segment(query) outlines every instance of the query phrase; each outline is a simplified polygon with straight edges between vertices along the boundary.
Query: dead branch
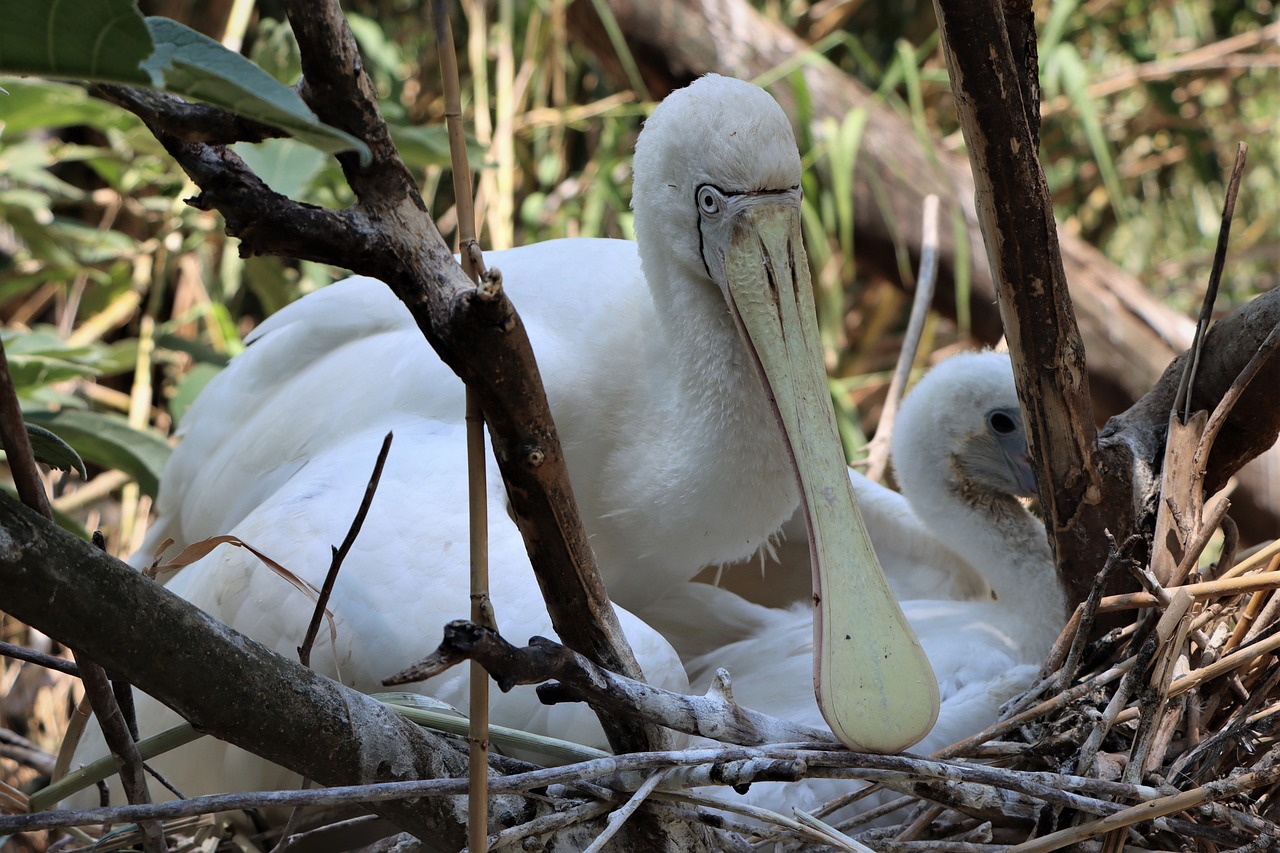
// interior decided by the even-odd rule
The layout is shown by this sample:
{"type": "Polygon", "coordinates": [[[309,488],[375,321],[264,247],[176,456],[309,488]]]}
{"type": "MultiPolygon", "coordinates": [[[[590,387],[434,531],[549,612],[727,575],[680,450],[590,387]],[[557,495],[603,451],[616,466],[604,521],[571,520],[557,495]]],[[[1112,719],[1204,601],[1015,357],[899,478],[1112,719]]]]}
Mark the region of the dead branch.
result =
{"type": "Polygon", "coordinates": [[[1068,592],[1068,607],[1086,599],[1095,570],[1106,561],[1106,528],[1124,536],[1135,528],[1127,460],[1105,460],[1099,452],[1084,350],[1068,289],[1052,206],[1028,112],[1039,108],[1024,103],[1024,88],[1009,83],[1021,79],[1028,64],[1034,66],[1034,41],[1028,46],[1032,56],[1020,64],[1014,58],[1002,5],[997,2],[934,2],[958,112],[973,166],[979,221],[996,283],[1001,313],[1028,432],[1030,454],[1036,462],[1040,495],[1059,576],[1068,592]],[[1107,476],[1119,462],[1118,476],[1107,476]]]}
{"type": "MultiPolygon", "coordinates": [[[[4,608],[14,617],[83,651],[189,719],[196,727],[325,784],[339,785],[372,780],[428,778],[465,773],[466,759],[452,741],[417,728],[377,702],[283,658],[217,622],[132,569],[35,515],[6,496],[0,496],[0,529],[5,530],[5,547],[0,550],[0,583],[6,591],[4,608]],[[108,618],[112,614],[145,614],[145,620],[108,618]],[[246,716],[245,708],[263,711],[246,716]]],[[[407,830],[463,839],[452,804],[439,800],[424,807],[389,804],[381,812],[407,830]]],[[[506,802],[503,807],[514,816],[525,814],[524,802],[506,802]]]]}
{"type": "Polygon", "coordinates": [[[129,90],[130,104],[120,103],[121,87],[105,85],[92,87],[89,93],[129,109],[151,126],[160,128],[170,135],[187,141],[215,145],[228,145],[238,142],[260,142],[268,139],[286,137],[288,133],[279,129],[207,104],[192,103],[162,92],[143,89],[129,90]]]}
{"type": "Polygon", "coordinates": [[[539,697],[547,704],[578,700],[629,718],[642,719],[681,732],[741,745],[798,742],[834,742],[831,733],[775,718],[738,706],[733,700],[729,677],[722,669],[706,696],[687,696],[611,673],[561,644],[536,636],[523,648],[510,644],[494,630],[460,619],[445,626],[442,644],[425,660],[411,668],[384,681],[387,686],[430,678],[466,660],[478,660],[504,692],[520,684],[540,684],[539,697]]]}
{"type": "Polygon", "coordinates": [[[331,564],[317,597],[314,610],[302,643],[298,648],[299,660],[302,665],[309,667],[310,653],[318,633],[338,572],[361,530],[377,489],[393,438],[393,433],[388,432],[382,443],[363,497],[346,535],[340,546],[331,547],[332,555],[331,564]]]}

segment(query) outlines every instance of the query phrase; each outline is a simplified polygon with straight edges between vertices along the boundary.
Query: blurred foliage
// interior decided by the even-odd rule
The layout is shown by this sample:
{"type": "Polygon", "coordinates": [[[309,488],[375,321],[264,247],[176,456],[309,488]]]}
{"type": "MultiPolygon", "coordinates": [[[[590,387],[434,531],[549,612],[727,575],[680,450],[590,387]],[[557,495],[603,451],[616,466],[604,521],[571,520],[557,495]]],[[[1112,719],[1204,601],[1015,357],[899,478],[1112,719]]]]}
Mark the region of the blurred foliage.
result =
{"type": "MultiPolygon", "coordinates": [[[[1206,283],[1218,232],[1225,187],[1238,140],[1250,145],[1248,172],[1240,195],[1219,308],[1224,311],[1280,283],[1280,24],[1274,0],[1061,0],[1051,3],[1035,2],[1039,30],[1043,125],[1041,155],[1061,225],[1093,244],[1181,311],[1194,312],[1206,283]]],[[[919,98],[927,124],[947,148],[962,148],[930,3],[908,0],[900,4],[827,0],[816,3],[767,4],[815,43],[835,39],[827,57],[886,96],[906,116],[915,109],[908,65],[918,62],[919,98]]]]}
{"type": "MultiPolygon", "coordinates": [[[[171,433],[199,389],[242,345],[242,335],[262,317],[342,274],[340,270],[278,258],[240,259],[217,217],[182,203],[194,189],[135,118],[70,85],[6,79],[0,101],[0,308],[24,403],[32,413],[63,410],[101,419],[93,454],[85,430],[61,434],[86,457],[104,493],[118,495],[126,479],[153,491],[159,436],[171,433]]],[[[1224,306],[1276,285],[1280,246],[1280,32],[1273,0],[1044,0],[1036,5],[1042,33],[1043,157],[1060,219],[1183,311],[1197,305],[1211,259],[1229,163],[1238,139],[1252,146],[1224,286],[1224,306]]],[[[629,202],[631,147],[648,104],[646,92],[618,88],[565,29],[565,0],[460,0],[456,27],[483,245],[496,248],[559,236],[632,236],[629,202]]],[[[858,278],[850,187],[859,166],[856,149],[867,116],[855,113],[800,141],[806,167],[804,217],[828,352],[849,447],[864,440],[858,413],[880,394],[908,306],[896,291],[858,278]]],[[[820,53],[866,83],[935,151],[961,147],[929,2],[759,0],[757,7],[804,35],[820,53]]],[[[395,138],[447,238],[455,224],[434,43],[422,0],[353,0],[346,7],[395,138]]],[[[240,33],[232,0],[150,0],[143,12],[174,17],[243,52],[279,81],[292,84],[299,74],[298,52],[278,1],[260,0],[240,33]]],[[[335,208],[352,200],[334,160],[289,139],[237,147],[242,156],[279,192],[335,208]]],[[[85,524],[107,526],[116,552],[128,552],[138,539],[131,522],[147,509],[127,490],[121,509],[74,498],[77,491],[98,494],[58,477],[54,492],[85,524]]],[[[956,336],[934,324],[929,349],[956,336]]]]}

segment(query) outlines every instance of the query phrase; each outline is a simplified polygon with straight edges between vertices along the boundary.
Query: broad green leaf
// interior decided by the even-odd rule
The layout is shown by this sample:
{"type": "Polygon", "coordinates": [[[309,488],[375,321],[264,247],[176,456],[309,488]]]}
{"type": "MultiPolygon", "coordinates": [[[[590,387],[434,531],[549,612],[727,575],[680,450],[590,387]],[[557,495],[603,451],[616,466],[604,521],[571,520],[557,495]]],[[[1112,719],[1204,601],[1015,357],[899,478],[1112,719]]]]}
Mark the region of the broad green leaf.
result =
{"type": "Polygon", "coordinates": [[[103,101],[90,97],[82,87],[57,82],[34,80],[9,80],[3,84],[9,95],[0,97],[0,120],[7,140],[13,135],[73,125],[85,125],[101,130],[135,124],[138,120],[133,116],[103,101]]]}
{"type": "Polygon", "coordinates": [[[349,134],[321,123],[295,92],[246,59],[209,38],[175,21],[160,17],[144,18],[131,0],[51,0],[47,2],[6,3],[3,10],[4,26],[0,28],[0,72],[151,87],[204,101],[289,131],[297,139],[328,153],[355,149],[365,160],[370,156],[367,147],[349,134]]]}
{"type": "MultiPolygon", "coordinates": [[[[429,166],[448,167],[452,164],[446,126],[442,125],[406,125],[388,124],[394,142],[406,165],[413,170],[429,166]]],[[[474,169],[483,168],[486,151],[469,135],[466,139],[467,162],[474,169]]]]}
{"type": "Polygon", "coordinates": [[[15,386],[20,396],[27,397],[31,390],[42,386],[77,378],[95,376],[99,373],[94,367],[72,361],[44,355],[9,355],[10,372],[15,386]]]}
{"type": "Polygon", "coordinates": [[[164,81],[143,67],[143,63],[153,52],[153,43],[144,19],[131,0],[50,0],[46,2],[17,2],[4,4],[4,26],[0,28],[0,69],[7,73],[24,74],[65,79],[85,79],[161,88],[164,81]]]}
{"type": "Polygon", "coordinates": [[[238,143],[233,147],[251,169],[274,190],[282,195],[303,201],[313,179],[325,164],[325,157],[323,153],[292,139],[271,139],[258,144],[238,143]]]}
{"type": "Polygon", "coordinates": [[[262,69],[208,37],[167,18],[152,17],[145,20],[155,44],[155,53],[144,63],[148,70],[161,76],[164,89],[199,99],[287,130],[297,139],[328,153],[356,149],[366,161],[370,155],[366,146],[354,137],[321,123],[293,90],[279,83],[262,69]]]}
{"type": "Polygon", "coordinates": [[[35,459],[41,463],[62,471],[76,471],[83,480],[88,480],[88,475],[84,462],[71,446],[51,431],[27,422],[26,427],[35,459]]]}
{"type": "Polygon", "coordinates": [[[24,414],[26,420],[48,429],[69,444],[84,458],[104,467],[118,469],[130,475],[145,493],[154,497],[157,491],[160,474],[171,452],[169,445],[156,432],[133,430],[123,418],[115,415],[88,411],[64,410],[57,412],[28,412],[24,414]]]}

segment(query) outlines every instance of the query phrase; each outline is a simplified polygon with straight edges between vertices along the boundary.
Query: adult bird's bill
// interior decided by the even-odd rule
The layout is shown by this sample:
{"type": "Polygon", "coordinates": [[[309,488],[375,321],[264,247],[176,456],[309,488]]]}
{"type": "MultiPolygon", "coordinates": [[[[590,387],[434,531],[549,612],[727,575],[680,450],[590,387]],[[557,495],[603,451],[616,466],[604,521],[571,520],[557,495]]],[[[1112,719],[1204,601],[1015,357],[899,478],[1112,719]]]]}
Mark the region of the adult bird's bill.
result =
{"type": "Polygon", "coordinates": [[[853,750],[897,752],[921,740],[933,726],[939,707],[938,687],[929,662],[885,580],[856,505],[837,432],[821,354],[811,282],[800,227],[800,190],[796,188],[729,195],[703,184],[697,196],[704,261],[712,278],[720,285],[765,386],[797,474],[810,540],[814,608],[814,685],[820,709],[835,735],[853,750]]]}

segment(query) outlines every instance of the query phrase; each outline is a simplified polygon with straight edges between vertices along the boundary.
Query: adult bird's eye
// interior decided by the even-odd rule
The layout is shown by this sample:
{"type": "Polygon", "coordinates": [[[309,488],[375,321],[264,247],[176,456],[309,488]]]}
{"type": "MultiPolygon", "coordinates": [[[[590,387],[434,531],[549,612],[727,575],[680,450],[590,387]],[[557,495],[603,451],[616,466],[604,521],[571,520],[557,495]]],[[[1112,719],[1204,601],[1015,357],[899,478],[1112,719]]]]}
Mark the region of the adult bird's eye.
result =
{"type": "Polygon", "coordinates": [[[1017,421],[1007,412],[997,410],[988,414],[988,422],[991,428],[997,435],[1002,436],[1010,435],[1017,431],[1018,427],[1017,421]]]}
{"type": "Polygon", "coordinates": [[[720,200],[718,195],[712,187],[702,186],[697,193],[697,202],[700,212],[707,215],[714,215],[720,212],[720,200]]]}

